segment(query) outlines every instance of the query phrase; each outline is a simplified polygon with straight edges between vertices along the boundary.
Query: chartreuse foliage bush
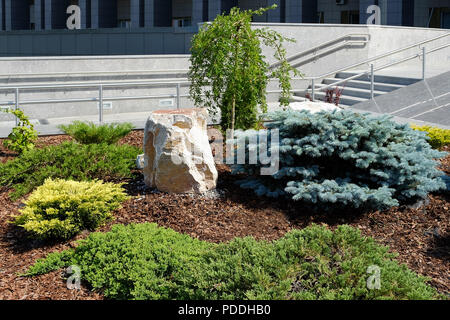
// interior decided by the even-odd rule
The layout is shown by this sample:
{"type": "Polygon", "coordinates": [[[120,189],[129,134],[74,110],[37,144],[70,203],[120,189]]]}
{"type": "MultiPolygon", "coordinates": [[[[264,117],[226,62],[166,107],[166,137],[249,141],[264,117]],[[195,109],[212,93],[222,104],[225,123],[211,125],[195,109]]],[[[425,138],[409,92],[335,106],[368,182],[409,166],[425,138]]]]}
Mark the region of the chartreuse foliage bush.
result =
{"type": "Polygon", "coordinates": [[[427,126],[417,126],[413,125],[412,128],[419,131],[426,132],[428,137],[429,137],[429,141],[428,141],[433,148],[438,149],[439,149],[445,146],[450,145],[450,130],[448,129],[444,129],[435,127],[427,126]]]}
{"type": "Polygon", "coordinates": [[[26,151],[32,150],[34,148],[34,144],[37,139],[38,135],[33,125],[29,120],[22,110],[18,109],[8,109],[7,113],[14,115],[18,120],[17,126],[13,128],[7,139],[3,143],[5,148],[20,154],[26,151]]]}
{"type": "Polygon", "coordinates": [[[132,177],[137,155],[141,153],[141,149],[127,145],[119,145],[96,144],[82,145],[72,142],[66,142],[56,146],[52,146],[41,149],[34,149],[21,155],[20,157],[0,165],[0,186],[9,189],[14,189],[10,196],[14,201],[37,187],[43,184],[47,178],[60,179],[67,179],[79,181],[94,180],[94,179],[113,180],[132,177]]]}
{"type": "Polygon", "coordinates": [[[388,252],[388,248],[379,245],[372,239],[361,236],[359,230],[346,226],[340,226],[334,233],[324,227],[314,226],[301,230],[292,231],[279,240],[273,242],[257,241],[252,238],[236,239],[228,243],[215,244],[202,241],[153,224],[115,225],[110,233],[92,233],[87,239],[80,242],[77,248],[59,253],[53,253],[45,259],[38,260],[27,272],[28,276],[46,273],[66,266],[77,265],[81,270],[81,280],[90,285],[93,289],[102,291],[107,298],[118,299],[407,299],[431,299],[438,298],[436,291],[426,284],[426,279],[414,273],[394,260],[394,254],[388,252]],[[369,272],[371,266],[379,269],[379,287],[371,286],[373,273],[369,272]]]}
{"type": "Polygon", "coordinates": [[[24,203],[26,207],[20,210],[21,215],[17,216],[14,222],[17,225],[24,228],[33,238],[44,239],[68,239],[83,230],[94,230],[112,218],[112,211],[120,207],[120,204],[128,198],[121,185],[101,181],[79,182],[70,180],[48,179],[44,184],[36,189],[24,203]]]}
{"type": "Polygon", "coordinates": [[[132,123],[117,123],[97,125],[97,124],[90,122],[75,121],[69,125],[62,125],[58,127],[72,137],[78,142],[84,144],[99,144],[103,143],[112,144],[117,143],[120,139],[124,137],[132,131],[133,127],[132,123]]]}
{"type": "MultiPolygon", "coordinates": [[[[233,173],[247,173],[246,179],[238,182],[242,188],[254,190],[258,195],[275,197],[286,196],[295,200],[314,205],[316,209],[326,210],[340,206],[373,209],[383,209],[399,205],[399,203],[426,197],[428,193],[446,188],[442,176],[445,174],[436,168],[438,164],[435,159],[443,157],[446,153],[433,150],[427,142],[423,134],[413,130],[407,125],[396,124],[387,117],[375,118],[347,111],[323,112],[312,114],[307,111],[281,111],[268,115],[272,121],[266,124],[268,129],[279,129],[280,145],[268,147],[279,148],[280,170],[272,176],[260,176],[260,165],[233,165],[233,173]]],[[[254,131],[236,133],[242,139],[254,141],[251,135],[258,134],[254,131]]],[[[249,150],[257,150],[258,145],[247,143],[246,147],[247,159],[249,150]]]]}

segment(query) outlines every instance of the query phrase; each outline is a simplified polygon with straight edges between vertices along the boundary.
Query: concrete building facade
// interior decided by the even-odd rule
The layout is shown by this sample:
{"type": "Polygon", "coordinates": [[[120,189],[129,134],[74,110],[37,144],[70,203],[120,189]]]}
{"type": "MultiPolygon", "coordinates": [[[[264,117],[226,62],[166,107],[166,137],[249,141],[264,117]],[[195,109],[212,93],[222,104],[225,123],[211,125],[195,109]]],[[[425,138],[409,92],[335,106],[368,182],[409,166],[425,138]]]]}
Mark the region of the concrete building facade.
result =
{"type": "Polygon", "coordinates": [[[254,19],[255,22],[301,23],[365,24],[369,15],[366,9],[371,5],[378,5],[381,9],[381,24],[389,25],[441,28],[450,28],[450,0],[0,0],[0,31],[27,30],[50,30],[66,28],[66,21],[69,16],[66,12],[67,7],[72,4],[77,5],[81,8],[81,29],[117,28],[196,27],[199,23],[212,20],[219,14],[229,11],[232,7],[237,6],[243,9],[253,9],[270,5],[277,4],[278,8],[254,19]]]}

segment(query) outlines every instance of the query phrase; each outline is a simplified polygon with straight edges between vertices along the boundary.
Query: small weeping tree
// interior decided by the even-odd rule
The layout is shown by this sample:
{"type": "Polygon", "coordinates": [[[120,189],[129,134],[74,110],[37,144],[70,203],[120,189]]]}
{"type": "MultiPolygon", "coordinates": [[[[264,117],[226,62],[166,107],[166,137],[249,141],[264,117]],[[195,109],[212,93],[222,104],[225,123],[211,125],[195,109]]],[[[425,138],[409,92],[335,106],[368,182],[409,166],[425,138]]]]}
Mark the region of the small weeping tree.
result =
{"type": "Polygon", "coordinates": [[[300,75],[301,74],[288,63],[283,42],[294,42],[293,39],[286,38],[277,32],[266,28],[260,29],[251,29],[251,23],[253,15],[261,15],[278,6],[274,5],[270,7],[243,11],[238,8],[232,8],[229,15],[221,14],[210,24],[203,26],[193,38],[191,52],[189,79],[191,83],[190,90],[191,97],[197,107],[207,107],[211,115],[216,116],[219,109],[221,113],[221,125],[223,130],[245,129],[256,128],[259,122],[258,111],[267,112],[266,89],[270,78],[278,78],[281,91],[280,102],[282,106],[288,106],[291,95],[291,74],[300,75]],[[272,48],[277,62],[277,68],[271,68],[262,52],[261,45],[272,48]]]}

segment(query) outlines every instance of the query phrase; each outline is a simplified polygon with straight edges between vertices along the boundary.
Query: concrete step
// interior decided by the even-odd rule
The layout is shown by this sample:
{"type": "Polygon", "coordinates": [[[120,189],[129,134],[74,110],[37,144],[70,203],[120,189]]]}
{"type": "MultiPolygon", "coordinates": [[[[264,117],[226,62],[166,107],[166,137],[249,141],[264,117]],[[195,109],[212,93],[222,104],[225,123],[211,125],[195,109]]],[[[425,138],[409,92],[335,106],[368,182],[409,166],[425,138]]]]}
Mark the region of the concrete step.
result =
{"type": "MultiPolygon", "coordinates": [[[[401,85],[405,86],[413,84],[421,80],[421,79],[416,78],[400,77],[383,75],[379,75],[375,74],[375,82],[379,83],[383,83],[401,85]]],[[[340,73],[336,74],[335,78],[344,79],[358,74],[358,72],[338,72],[340,73]]],[[[370,78],[368,75],[364,75],[354,79],[356,80],[368,82],[370,83],[370,78]]]]}
{"type": "MultiPolygon", "coordinates": [[[[371,98],[371,94],[370,90],[345,86],[337,86],[338,89],[341,90],[344,95],[349,96],[360,98],[370,99],[371,98]]],[[[380,95],[385,94],[385,92],[375,90],[374,93],[375,97],[380,95]]],[[[319,89],[325,86],[325,84],[321,84],[323,85],[317,85],[316,88],[319,89]]],[[[320,91],[321,92],[326,92],[324,91],[320,91]]],[[[316,92],[320,92],[318,91],[316,91],[316,92]]],[[[332,87],[335,88],[337,87],[332,87]]]]}
{"type": "MultiPolygon", "coordinates": [[[[375,82],[374,87],[376,91],[387,92],[391,92],[402,88],[405,87],[404,85],[375,82]]],[[[345,88],[346,87],[358,88],[363,89],[370,90],[370,81],[352,80],[345,82],[345,88]]],[[[332,84],[338,81],[340,81],[343,79],[331,78],[327,78],[323,80],[323,84],[328,84],[326,85],[332,84]]],[[[340,86],[344,85],[344,84],[340,84],[340,86]]]]}

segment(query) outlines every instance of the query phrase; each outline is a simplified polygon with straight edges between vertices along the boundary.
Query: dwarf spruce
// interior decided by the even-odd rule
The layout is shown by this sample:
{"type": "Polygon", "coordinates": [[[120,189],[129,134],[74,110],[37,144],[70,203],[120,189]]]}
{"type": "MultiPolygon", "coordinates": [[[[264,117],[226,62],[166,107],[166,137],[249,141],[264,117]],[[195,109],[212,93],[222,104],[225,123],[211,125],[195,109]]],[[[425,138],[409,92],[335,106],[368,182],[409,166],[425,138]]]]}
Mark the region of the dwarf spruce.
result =
{"type": "MultiPolygon", "coordinates": [[[[427,142],[423,133],[413,130],[407,125],[396,124],[387,117],[376,118],[348,111],[323,112],[312,114],[306,111],[280,111],[269,115],[271,122],[265,123],[268,129],[279,129],[280,144],[268,148],[277,148],[279,153],[280,170],[272,176],[259,176],[261,165],[240,164],[232,166],[234,174],[245,173],[248,177],[238,182],[242,188],[254,190],[257,195],[277,198],[283,196],[312,205],[315,209],[325,210],[338,207],[344,207],[385,209],[403,203],[427,197],[428,193],[446,188],[443,178],[444,173],[437,169],[438,163],[436,159],[443,157],[446,153],[433,150],[427,142]]],[[[256,142],[256,145],[250,143],[246,144],[246,159],[250,150],[258,149],[257,140],[252,138],[256,131],[237,132],[238,138],[256,142]]]]}

